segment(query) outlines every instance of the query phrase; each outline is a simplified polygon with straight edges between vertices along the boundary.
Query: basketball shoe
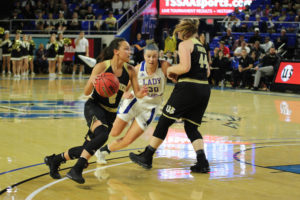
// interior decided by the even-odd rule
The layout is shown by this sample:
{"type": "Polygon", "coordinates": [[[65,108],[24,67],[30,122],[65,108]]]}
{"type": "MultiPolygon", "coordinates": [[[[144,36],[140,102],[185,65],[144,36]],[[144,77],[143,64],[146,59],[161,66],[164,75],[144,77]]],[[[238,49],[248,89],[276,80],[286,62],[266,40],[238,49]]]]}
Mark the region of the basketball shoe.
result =
{"type": "Polygon", "coordinates": [[[139,154],[130,153],[129,156],[132,162],[136,163],[146,169],[151,169],[152,167],[153,155],[155,151],[154,149],[149,146],[147,146],[143,152],[139,154]]]}
{"type": "Polygon", "coordinates": [[[97,157],[97,163],[100,164],[107,164],[107,162],[105,158],[109,153],[106,151],[102,151],[98,150],[95,152],[95,156],[97,157]]]}
{"type": "Polygon", "coordinates": [[[58,171],[59,169],[60,164],[65,162],[63,161],[65,161],[61,154],[56,155],[54,154],[50,156],[46,156],[44,159],[45,164],[49,167],[50,171],[50,176],[54,179],[60,179],[61,177],[61,176],[58,171]]]}
{"type": "Polygon", "coordinates": [[[194,163],[196,164],[190,167],[190,168],[192,172],[199,173],[206,173],[210,172],[210,169],[209,164],[207,160],[207,159],[201,161],[199,162],[198,160],[197,163],[194,163]]]}

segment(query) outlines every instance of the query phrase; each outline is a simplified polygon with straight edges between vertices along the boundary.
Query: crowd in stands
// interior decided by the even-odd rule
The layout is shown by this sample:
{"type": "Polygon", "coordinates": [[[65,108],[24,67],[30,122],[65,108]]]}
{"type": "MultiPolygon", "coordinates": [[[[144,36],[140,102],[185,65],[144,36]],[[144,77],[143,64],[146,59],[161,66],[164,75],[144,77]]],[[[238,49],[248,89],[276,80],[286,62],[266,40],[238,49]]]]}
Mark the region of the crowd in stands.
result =
{"type": "Polygon", "coordinates": [[[20,30],[36,30],[42,33],[45,32],[49,32],[53,30],[65,31],[80,30],[92,30],[96,31],[109,30],[115,30],[116,28],[117,19],[125,12],[133,6],[135,2],[134,0],[16,0],[12,14],[12,16],[8,19],[15,19],[12,26],[13,31],[20,30]],[[34,21],[30,20],[34,19],[34,21]],[[26,21],[19,21],[24,20],[26,21]]]}

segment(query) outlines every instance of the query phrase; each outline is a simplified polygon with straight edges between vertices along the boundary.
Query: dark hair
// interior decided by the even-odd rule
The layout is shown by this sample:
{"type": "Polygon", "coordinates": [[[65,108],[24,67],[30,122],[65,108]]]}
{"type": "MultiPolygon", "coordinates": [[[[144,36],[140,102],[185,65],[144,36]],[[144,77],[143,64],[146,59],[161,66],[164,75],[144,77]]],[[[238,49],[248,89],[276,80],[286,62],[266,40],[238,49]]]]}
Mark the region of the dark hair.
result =
{"type": "Polygon", "coordinates": [[[114,55],[114,51],[112,51],[116,49],[118,50],[120,46],[120,43],[124,41],[127,41],[123,38],[116,38],[112,41],[111,42],[108,47],[107,47],[103,50],[102,51],[99,57],[100,61],[100,62],[106,60],[112,59],[114,55]]]}

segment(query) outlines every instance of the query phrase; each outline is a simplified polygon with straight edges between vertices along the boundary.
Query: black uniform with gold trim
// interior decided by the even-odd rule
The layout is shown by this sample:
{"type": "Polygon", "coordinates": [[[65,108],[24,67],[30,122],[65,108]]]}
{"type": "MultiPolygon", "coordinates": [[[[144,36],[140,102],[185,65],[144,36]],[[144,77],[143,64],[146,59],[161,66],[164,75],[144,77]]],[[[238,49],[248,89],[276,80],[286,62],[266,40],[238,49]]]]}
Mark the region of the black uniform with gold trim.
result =
{"type": "Polygon", "coordinates": [[[58,47],[59,45],[58,49],[58,53],[57,51],[58,55],[58,56],[63,57],[64,55],[64,40],[63,39],[58,41],[58,47]]]}
{"type": "MultiPolygon", "coordinates": [[[[99,120],[101,121],[103,125],[107,127],[110,130],[114,121],[116,117],[117,110],[123,94],[129,81],[129,77],[128,68],[127,64],[125,62],[123,69],[122,76],[118,77],[120,85],[117,93],[111,97],[106,98],[101,96],[94,90],[91,96],[93,97],[86,102],[85,107],[84,114],[87,121],[87,125],[90,127],[94,121],[99,120]]],[[[106,68],[104,72],[108,72],[113,73],[111,65],[110,60],[106,60],[108,61],[103,61],[105,62],[107,67],[106,68]]]]}
{"type": "Polygon", "coordinates": [[[207,80],[207,66],[208,64],[206,51],[202,44],[196,39],[191,39],[194,44],[194,48],[191,54],[191,67],[188,73],[183,74],[178,77],[178,82],[175,87],[167,103],[163,109],[163,115],[168,118],[175,119],[180,119],[180,118],[196,125],[200,125],[209,100],[210,94],[210,87],[207,80]]]}
{"type": "Polygon", "coordinates": [[[8,39],[3,41],[2,41],[0,45],[2,49],[2,55],[3,57],[7,56],[11,56],[11,49],[12,43],[10,39],[8,39]]]}

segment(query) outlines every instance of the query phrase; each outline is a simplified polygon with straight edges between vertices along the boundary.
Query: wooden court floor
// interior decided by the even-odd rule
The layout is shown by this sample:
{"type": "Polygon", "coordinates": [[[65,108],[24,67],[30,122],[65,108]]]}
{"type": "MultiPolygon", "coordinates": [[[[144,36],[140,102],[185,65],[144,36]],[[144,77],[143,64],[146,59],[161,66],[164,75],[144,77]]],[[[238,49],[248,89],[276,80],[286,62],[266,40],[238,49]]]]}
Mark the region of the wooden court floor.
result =
{"type": "MultiPolygon", "coordinates": [[[[45,76],[39,76],[26,80],[16,80],[0,77],[0,199],[14,199],[63,200],[88,199],[131,200],[142,199],[149,200],[178,200],[253,199],[278,199],[283,200],[300,199],[300,95],[263,92],[254,92],[247,90],[213,89],[208,107],[202,125],[199,129],[204,137],[205,149],[212,171],[208,174],[196,174],[190,173],[189,166],[195,162],[195,154],[191,145],[185,134],[182,123],[178,122],[172,126],[164,143],[157,152],[151,170],[146,170],[130,162],[128,156],[129,152],[136,152],[144,148],[153,132],[156,122],[134,143],[124,150],[108,155],[108,165],[97,165],[93,157],[89,166],[84,172],[85,184],[79,185],[65,178],[58,180],[51,179],[48,173],[48,169],[43,162],[44,155],[62,152],[73,146],[81,144],[87,129],[83,114],[83,109],[86,98],[83,94],[83,89],[88,77],[81,79],[64,76],[54,80],[50,80],[45,76]]],[[[60,173],[64,176],[75,161],[61,165],[60,173]]],[[[172,90],[172,85],[167,85],[166,99],[172,90]]]]}

